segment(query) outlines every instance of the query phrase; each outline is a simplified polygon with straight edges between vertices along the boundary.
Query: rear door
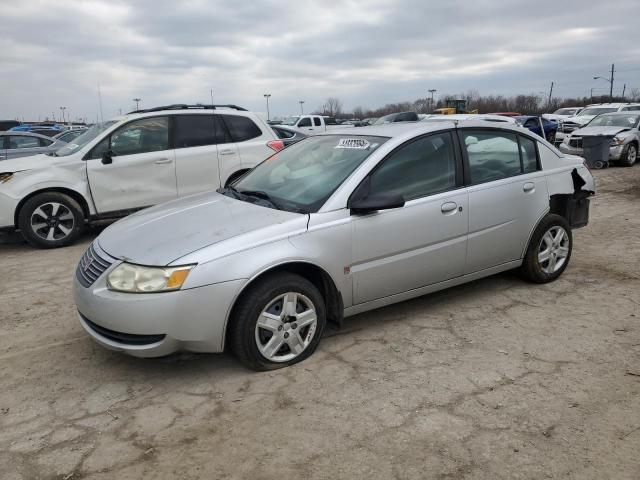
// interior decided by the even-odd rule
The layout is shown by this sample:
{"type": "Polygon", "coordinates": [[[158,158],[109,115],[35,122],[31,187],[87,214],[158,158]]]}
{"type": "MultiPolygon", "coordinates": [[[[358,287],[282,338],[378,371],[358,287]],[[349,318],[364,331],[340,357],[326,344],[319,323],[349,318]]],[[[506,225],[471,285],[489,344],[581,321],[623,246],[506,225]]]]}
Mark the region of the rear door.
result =
{"type": "Polygon", "coordinates": [[[266,124],[262,125],[251,117],[240,114],[233,114],[220,114],[219,116],[222,120],[229,136],[239,155],[239,166],[229,157],[222,154],[231,144],[226,144],[219,149],[220,155],[220,161],[221,177],[224,175],[230,176],[234,171],[251,169],[276,152],[266,145],[277,138],[266,124]]]}
{"type": "Polygon", "coordinates": [[[354,302],[358,304],[440,282],[463,274],[467,247],[468,215],[468,195],[462,180],[461,159],[455,145],[455,138],[451,132],[442,132],[412,140],[395,150],[376,167],[370,176],[370,195],[377,193],[393,193],[402,195],[406,202],[404,207],[353,217],[353,262],[351,269],[354,281],[354,302]]]}
{"type": "Polygon", "coordinates": [[[90,188],[97,211],[101,213],[141,208],[177,198],[175,159],[175,153],[170,143],[168,116],[156,116],[134,120],[120,127],[95,146],[88,156],[86,165],[90,188]],[[111,152],[111,163],[103,163],[102,158],[105,152],[111,152]]]}
{"type": "Polygon", "coordinates": [[[179,114],[174,116],[174,139],[176,166],[177,194],[180,197],[198,192],[216,190],[220,185],[218,142],[223,149],[231,148],[218,139],[217,117],[210,113],[202,114],[179,114]]]}
{"type": "Polygon", "coordinates": [[[549,207],[546,179],[540,167],[537,151],[537,141],[527,136],[496,129],[461,129],[459,133],[464,154],[469,196],[469,234],[466,273],[472,273],[521,259],[530,234],[541,217],[549,207]]]}

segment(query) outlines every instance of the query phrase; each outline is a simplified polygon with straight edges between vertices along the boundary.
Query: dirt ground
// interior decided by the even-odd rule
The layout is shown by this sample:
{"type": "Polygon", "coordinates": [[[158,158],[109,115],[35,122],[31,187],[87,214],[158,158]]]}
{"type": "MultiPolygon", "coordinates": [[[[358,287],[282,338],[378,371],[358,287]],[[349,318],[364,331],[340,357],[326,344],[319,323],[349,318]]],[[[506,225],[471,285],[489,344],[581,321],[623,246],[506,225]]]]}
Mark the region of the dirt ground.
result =
{"type": "Polygon", "coordinates": [[[337,479],[350,478],[385,479],[639,479],[640,470],[640,166],[595,171],[600,192],[591,204],[591,225],[574,233],[575,248],[570,266],[558,282],[542,286],[526,284],[513,274],[504,274],[348,319],[344,330],[329,332],[312,358],[292,368],[268,373],[248,372],[230,356],[182,354],[155,360],[139,360],[104,350],[89,339],[76,320],[70,285],[76,262],[96,232],[74,247],[43,252],[5,238],[0,254],[0,479],[236,479],[337,479]]]}

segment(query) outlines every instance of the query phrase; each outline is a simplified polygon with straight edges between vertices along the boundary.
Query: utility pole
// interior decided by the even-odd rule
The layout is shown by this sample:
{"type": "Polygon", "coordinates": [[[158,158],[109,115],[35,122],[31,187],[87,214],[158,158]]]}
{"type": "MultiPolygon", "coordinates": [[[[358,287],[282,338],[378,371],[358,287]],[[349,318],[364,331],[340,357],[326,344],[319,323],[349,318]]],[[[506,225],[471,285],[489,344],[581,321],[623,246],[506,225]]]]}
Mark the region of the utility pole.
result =
{"type": "Polygon", "coordinates": [[[303,115],[304,114],[303,109],[303,105],[305,102],[304,100],[300,100],[299,102],[301,111],[301,115],[303,115]]]}
{"type": "Polygon", "coordinates": [[[141,98],[134,98],[132,99],[136,104],[136,111],[139,110],[139,103],[141,100],[141,98]]]}
{"type": "Polygon", "coordinates": [[[269,99],[271,95],[272,94],[265,94],[262,96],[264,96],[266,100],[267,112],[268,117],[268,121],[270,120],[269,103],[269,99]]]}
{"type": "Polygon", "coordinates": [[[591,103],[593,103],[593,92],[594,88],[592,86],[590,90],[591,103]]]}
{"type": "Polygon", "coordinates": [[[431,96],[430,103],[431,101],[431,111],[433,111],[434,103],[434,93],[438,90],[434,89],[429,89],[428,91],[430,92],[431,96]]]}
{"type": "Polygon", "coordinates": [[[214,103],[213,91],[211,88],[210,91],[211,104],[213,107],[214,103]]]}
{"type": "Polygon", "coordinates": [[[611,71],[610,88],[610,101],[614,100],[613,99],[613,92],[614,74],[614,64],[612,63],[611,71]]]}
{"type": "Polygon", "coordinates": [[[66,107],[62,106],[60,108],[62,115],[62,123],[65,124],[65,113],[66,107]]]}
{"type": "Polygon", "coordinates": [[[626,88],[626,82],[623,86],[622,97],[623,102],[624,100],[626,88]]]}
{"type": "Polygon", "coordinates": [[[551,106],[552,94],[554,86],[554,82],[552,80],[549,95],[548,104],[548,108],[549,110],[551,106]]]}

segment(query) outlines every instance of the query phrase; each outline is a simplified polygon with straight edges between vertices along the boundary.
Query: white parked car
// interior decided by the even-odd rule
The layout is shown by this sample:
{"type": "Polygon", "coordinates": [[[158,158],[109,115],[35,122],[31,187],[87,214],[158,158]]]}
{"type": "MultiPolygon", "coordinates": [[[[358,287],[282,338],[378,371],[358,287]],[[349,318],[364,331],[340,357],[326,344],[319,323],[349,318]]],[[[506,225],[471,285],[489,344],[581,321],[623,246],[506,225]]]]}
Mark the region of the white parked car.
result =
{"type": "Polygon", "coordinates": [[[353,125],[343,125],[337,124],[335,118],[321,115],[301,115],[299,116],[292,116],[285,119],[282,123],[282,125],[294,128],[308,135],[316,135],[332,129],[353,127],[353,125]]]}
{"type": "Polygon", "coordinates": [[[574,116],[565,118],[561,120],[555,139],[556,144],[563,142],[564,138],[575,130],[583,127],[598,115],[608,113],[630,111],[635,111],[640,109],[640,104],[624,103],[606,103],[604,104],[593,104],[587,106],[574,116]]]}
{"type": "Polygon", "coordinates": [[[96,125],[56,152],[0,162],[0,230],[19,230],[27,241],[34,245],[47,248],[69,245],[79,236],[87,222],[121,217],[150,206],[195,193],[214,190],[231,182],[283,147],[283,143],[260,117],[237,106],[172,105],[139,111],[96,125]]]}
{"type": "Polygon", "coordinates": [[[558,109],[552,113],[547,113],[542,115],[542,117],[547,119],[553,121],[559,122],[565,119],[578,115],[579,113],[584,107],[564,107],[558,109]]]}

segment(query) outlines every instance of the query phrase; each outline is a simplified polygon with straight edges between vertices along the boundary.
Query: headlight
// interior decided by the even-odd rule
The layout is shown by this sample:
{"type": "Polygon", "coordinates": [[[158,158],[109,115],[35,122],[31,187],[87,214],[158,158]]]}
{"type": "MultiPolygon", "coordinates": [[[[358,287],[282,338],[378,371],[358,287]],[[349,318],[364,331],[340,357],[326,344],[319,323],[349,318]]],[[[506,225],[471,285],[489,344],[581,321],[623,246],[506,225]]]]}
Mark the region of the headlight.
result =
{"type": "Polygon", "coordinates": [[[122,263],[111,272],[107,278],[107,282],[109,289],[117,291],[135,293],[150,293],[172,291],[180,289],[186,280],[191,270],[195,265],[191,265],[176,267],[149,267],[126,263],[122,263]]]}
{"type": "Polygon", "coordinates": [[[624,144],[625,138],[617,137],[617,136],[612,139],[611,144],[616,146],[624,144]]]}
{"type": "Polygon", "coordinates": [[[0,183],[4,183],[8,181],[12,178],[13,174],[14,173],[8,172],[2,172],[4,173],[0,173],[0,183]]]}

